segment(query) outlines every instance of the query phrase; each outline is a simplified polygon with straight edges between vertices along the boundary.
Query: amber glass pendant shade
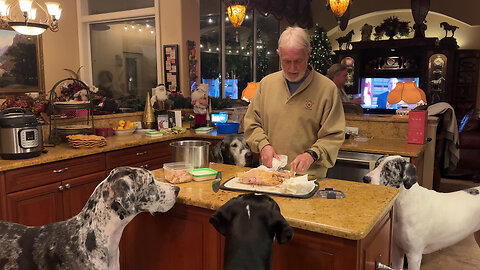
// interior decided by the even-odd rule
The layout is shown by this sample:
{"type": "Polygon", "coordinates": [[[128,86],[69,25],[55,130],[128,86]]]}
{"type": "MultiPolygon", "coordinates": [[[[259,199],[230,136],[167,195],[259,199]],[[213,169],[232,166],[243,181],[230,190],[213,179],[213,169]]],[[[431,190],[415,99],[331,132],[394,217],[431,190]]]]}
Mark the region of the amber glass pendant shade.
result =
{"type": "Polygon", "coordinates": [[[240,27],[243,22],[246,15],[246,6],[242,5],[232,5],[227,7],[227,11],[228,15],[230,21],[234,27],[240,27]]]}
{"type": "Polygon", "coordinates": [[[334,14],[338,17],[342,17],[346,11],[349,5],[350,1],[351,0],[329,0],[330,9],[331,9],[334,14]]]}

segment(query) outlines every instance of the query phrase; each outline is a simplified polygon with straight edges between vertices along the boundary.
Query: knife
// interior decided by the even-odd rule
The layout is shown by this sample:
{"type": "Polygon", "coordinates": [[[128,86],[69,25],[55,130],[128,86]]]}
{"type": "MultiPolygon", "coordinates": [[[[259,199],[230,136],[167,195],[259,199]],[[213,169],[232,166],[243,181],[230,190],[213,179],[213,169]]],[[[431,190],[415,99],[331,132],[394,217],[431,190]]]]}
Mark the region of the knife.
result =
{"type": "Polygon", "coordinates": [[[219,191],[220,187],[220,182],[222,178],[222,172],[220,171],[218,172],[217,173],[216,178],[212,183],[212,188],[215,193],[217,193],[219,191]]]}

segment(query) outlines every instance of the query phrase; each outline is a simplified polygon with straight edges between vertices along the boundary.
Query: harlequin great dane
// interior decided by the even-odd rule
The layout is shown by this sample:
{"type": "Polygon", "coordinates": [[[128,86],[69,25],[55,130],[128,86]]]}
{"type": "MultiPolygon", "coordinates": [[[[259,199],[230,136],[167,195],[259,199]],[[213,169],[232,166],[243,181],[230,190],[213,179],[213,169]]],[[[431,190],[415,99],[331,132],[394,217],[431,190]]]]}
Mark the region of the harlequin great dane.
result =
{"type": "Polygon", "coordinates": [[[267,270],[271,268],[274,236],[280,245],[289,242],[293,237],[293,230],[281,214],[279,206],[273,199],[268,196],[250,193],[240,195],[232,199],[218,209],[211,217],[209,221],[215,228],[220,233],[226,237],[224,253],[224,270],[267,270]]]}
{"type": "Polygon", "coordinates": [[[255,164],[252,153],[243,135],[230,135],[225,137],[222,141],[218,142],[212,150],[212,154],[215,159],[216,163],[221,163],[240,166],[253,167],[259,164],[255,164]]]}
{"type": "Polygon", "coordinates": [[[478,245],[480,246],[480,191],[479,187],[448,193],[442,193],[427,189],[418,185],[417,180],[416,167],[399,156],[385,156],[376,161],[376,168],[364,177],[364,182],[399,188],[399,194],[395,202],[395,211],[393,232],[392,263],[394,269],[402,269],[404,254],[408,258],[408,270],[415,270],[420,269],[422,254],[428,254],[457,243],[473,233],[478,245]]]}
{"type": "Polygon", "coordinates": [[[61,269],[65,270],[96,269],[119,269],[119,252],[118,245],[124,228],[138,213],[147,211],[153,214],[167,211],[174,205],[179,188],[169,184],[156,181],[152,173],[146,169],[127,167],[121,167],[112,170],[109,176],[99,184],[80,213],[68,220],[54,223],[39,227],[24,226],[19,224],[0,221],[0,269],[61,269]]]}

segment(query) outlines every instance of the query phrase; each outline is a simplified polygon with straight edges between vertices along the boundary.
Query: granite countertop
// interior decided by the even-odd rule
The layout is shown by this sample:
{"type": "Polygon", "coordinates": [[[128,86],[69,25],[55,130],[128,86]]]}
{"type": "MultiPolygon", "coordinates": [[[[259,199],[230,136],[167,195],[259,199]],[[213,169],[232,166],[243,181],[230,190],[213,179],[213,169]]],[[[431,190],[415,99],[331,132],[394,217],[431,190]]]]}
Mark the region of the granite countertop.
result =
{"type": "Polygon", "coordinates": [[[398,155],[410,157],[417,157],[421,155],[425,150],[426,144],[410,144],[405,140],[395,139],[373,138],[369,138],[367,142],[356,141],[352,137],[345,140],[340,149],[344,151],[360,152],[369,153],[383,154],[398,155]]]}
{"type": "MultiPolygon", "coordinates": [[[[397,188],[330,179],[323,179],[318,181],[321,190],[328,187],[343,191],[347,197],[343,199],[329,199],[314,197],[307,199],[301,199],[270,195],[279,205],[283,215],[292,227],[353,240],[363,239],[380,219],[390,210],[398,193],[397,188]]],[[[181,190],[177,199],[178,203],[215,210],[232,198],[244,193],[221,190],[217,193],[212,192],[211,181],[193,182],[178,184],[181,190]]],[[[221,171],[223,176],[222,183],[234,176],[236,172],[249,170],[246,168],[222,164],[210,163],[210,168],[221,171]]],[[[156,180],[165,181],[163,169],[153,170],[156,180]]]]}
{"type": "MultiPolygon", "coordinates": [[[[196,134],[193,130],[189,130],[185,133],[176,135],[166,135],[159,137],[151,137],[141,134],[134,133],[128,136],[112,136],[106,138],[108,144],[104,147],[84,148],[75,149],[67,144],[61,144],[54,147],[46,147],[49,153],[42,154],[38,157],[26,159],[12,160],[8,160],[0,159],[0,171],[4,171],[47,163],[90,155],[143,145],[165,141],[192,137],[208,139],[221,139],[226,135],[219,134],[215,131],[205,134],[196,134]]],[[[339,150],[369,153],[388,154],[396,154],[404,156],[417,157],[424,151],[425,145],[408,144],[405,140],[395,139],[387,139],[373,138],[365,142],[358,142],[350,138],[345,141],[339,150]]]]}
{"type": "Polygon", "coordinates": [[[69,145],[64,143],[57,145],[54,147],[44,147],[49,152],[42,154],[38,157],[26,159],[10,160],[0,159],[0,171],[5,171],[25,167],[43,164],[51,162],[86,156],[106,152],[132,147],[165,141],[192,137],[210,139],[220,139],[224,137],[224,135],[218,135],[216,131],[205,134],[197,134],[192,130],[188,130],[186,133],[174,135],[166,135],[159,137],[150,137],[143,134],[139,134],[135,133],[127,136],[112,136],[106,138],[107,145],[103,147],[81,148],[76,149],[69,145]]]}

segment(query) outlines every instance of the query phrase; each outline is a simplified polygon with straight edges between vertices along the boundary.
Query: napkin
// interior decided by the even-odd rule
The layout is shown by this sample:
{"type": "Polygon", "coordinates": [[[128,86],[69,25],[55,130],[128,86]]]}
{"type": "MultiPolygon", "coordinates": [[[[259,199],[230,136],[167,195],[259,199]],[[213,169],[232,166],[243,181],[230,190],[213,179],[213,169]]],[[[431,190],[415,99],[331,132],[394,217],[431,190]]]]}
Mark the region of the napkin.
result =
{"type": "Polygon", "coordinates": [[[314,188],[315,186],[315,182],[313,181],[308,181],[308,175],[304,175],[300,176],[287,179],[282,183],[281,187],[281,192],[291,194],[302,194],[302,195],[310,193],[314,188]]]}
{"type": "Polygon", "coordinates": [[[276,171],[277,171],[282,168],[286,166],[288,161],[288,156],[284,155],[278,155],[279,157],[279,159],[273,158],[272,162],[272,166],[271,170],[276,171]]]}

